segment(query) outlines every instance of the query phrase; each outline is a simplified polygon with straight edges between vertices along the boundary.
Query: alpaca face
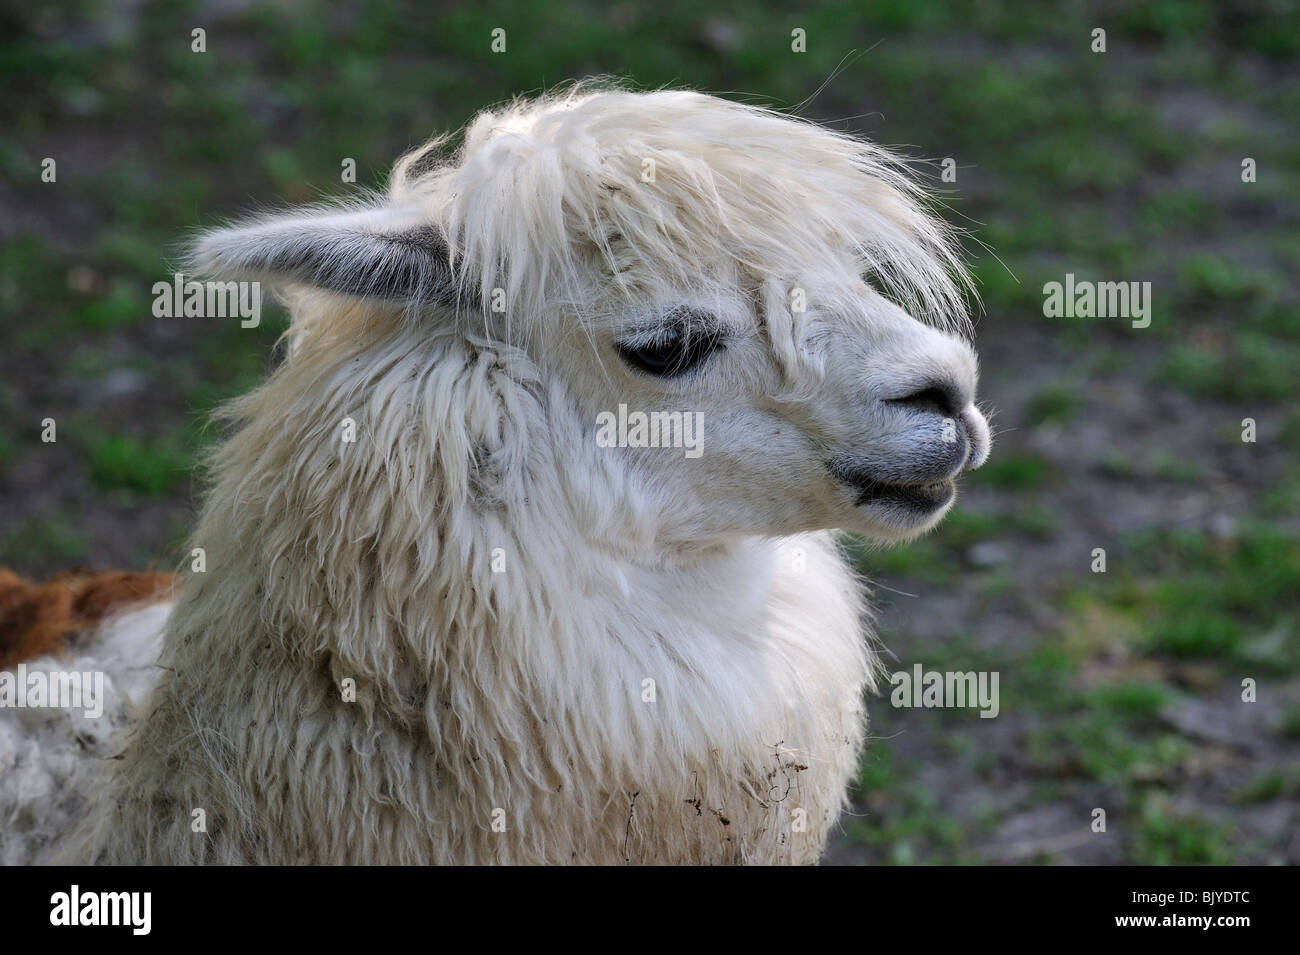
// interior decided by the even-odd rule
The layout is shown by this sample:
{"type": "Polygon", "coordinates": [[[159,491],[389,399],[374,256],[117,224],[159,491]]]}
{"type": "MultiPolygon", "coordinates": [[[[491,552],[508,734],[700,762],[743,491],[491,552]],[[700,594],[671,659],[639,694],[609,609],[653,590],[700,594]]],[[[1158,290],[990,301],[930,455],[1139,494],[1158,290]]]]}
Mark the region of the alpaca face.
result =
{"type": "Polygon", "coordinates": [[[607,482],[595,500],[626,500],[631,487],[662,543],[696,543],[738,534],[782,534],[841,527],[884,540],[912,537],[937,523],[954,502],[956,475],[983,462],[989,451],[989,428],[975,404],[976,357],[960,333],[966,323],[961,267],[945,225],[926,210],[925,196],[898,162],[871,144],[775,113],[691,92],[577,91],[479,115],[456,156],[431,168],[423,151],[400,162],[385,201],[349,210],[320,210],[211,233],[197,247],[196,266],[207,274],[310,285],[336,294],[391,303],[393,320],[414,328],[472,328],[527,354],[575,445],[557,451],[588,485],[607,482]]]}
{"type": "Polygon", "coordinates": [[[605,465],[615,461],[621,480],[639,481],[663,514],[660,539],[676,542],[703,541],[735,534],[785,534],[838,527],[887,541],[913,537],[938,523],[956,500],[956,476],[983,463],[990,449],[989,428],[975,401],[977,366],[975,353],[964,339],[923,324],[851,273],[815,279],[798,322],[786,308],[793,282],[770,279],[738,284],[703,299],[684,290],[626,312],[597,331],[579,327],[542,352],[538,362],[563,380],[584,433],[600,444],[605,465]],[[669,426],[682,418],[689,443],[672,441],[680,432],[669,426]],[[746,285],[768,285],[767,299],[743,291],[746,285]],[[597,435],[601,423],[608,425],[604,442],[597,435]]]}

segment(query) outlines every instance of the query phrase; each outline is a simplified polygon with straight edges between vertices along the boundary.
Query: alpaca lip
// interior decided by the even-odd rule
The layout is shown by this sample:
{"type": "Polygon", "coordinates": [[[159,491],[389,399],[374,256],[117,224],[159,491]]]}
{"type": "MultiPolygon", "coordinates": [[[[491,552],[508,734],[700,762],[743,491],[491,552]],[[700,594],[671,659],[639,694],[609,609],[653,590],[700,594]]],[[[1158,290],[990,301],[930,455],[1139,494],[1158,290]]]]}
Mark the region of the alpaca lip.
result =
{"type": "Polygon", "coordinates": [[[907,483],[897,483],[878,480],[862,469],[841,464],[831,466],[831,472],[839,482],[856,492],[855,506],[880,505],[890,505],[921,512],[933,512],[950,503],[956,493],[956,484],[951,478],[933,482],[907,483]]]}
{"type": "Polygon", "coordinates": [[[955,495],[956,487],[952,480],[916,485],[894,485],[868,481],[865,485],[854,485],[859,494],[855,503],[858,507],[873,504],[887,504],[924,512],[932,512],[948,504],[955,495]]]}

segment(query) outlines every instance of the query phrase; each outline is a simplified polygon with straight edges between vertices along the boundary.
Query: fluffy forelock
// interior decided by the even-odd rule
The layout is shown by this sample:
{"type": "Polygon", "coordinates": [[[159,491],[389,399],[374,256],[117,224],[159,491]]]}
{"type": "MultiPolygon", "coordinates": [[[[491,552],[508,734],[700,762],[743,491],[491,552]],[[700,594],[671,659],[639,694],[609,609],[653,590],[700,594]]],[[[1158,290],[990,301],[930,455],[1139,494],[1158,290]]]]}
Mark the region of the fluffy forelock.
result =
{"type": "Polygon", "coordinates": [[[398,162],[389,187],[394,202],[421,204],[448,235],[462,283],[489,307],[494,289],[502,289],[511,314],[532,316],[593,310],[614,296],[626,301],[703,288],[702,268],[711,265],[759,282],[779,276],[793,282],[839,255],[851,257],[861,275],[919,319],[957,332],[966,328],[969,284],[952,229],[929,210],[929,198],[901,161],[879,147],[799,118],[690,91],[632,92],[615,87],[588,85],[482,112],[468,125],[460,149],[440,159],[446,138],[432,141],[398,162]]]}

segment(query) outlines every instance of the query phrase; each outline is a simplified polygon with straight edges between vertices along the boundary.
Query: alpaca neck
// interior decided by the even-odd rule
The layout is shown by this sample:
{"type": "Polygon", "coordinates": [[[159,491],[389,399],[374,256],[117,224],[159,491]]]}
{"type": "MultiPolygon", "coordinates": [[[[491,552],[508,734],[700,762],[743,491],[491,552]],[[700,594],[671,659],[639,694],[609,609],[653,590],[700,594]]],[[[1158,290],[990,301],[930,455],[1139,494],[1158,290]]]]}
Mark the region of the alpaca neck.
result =
{"type": "Polygon", "coordinates": [[[555,417],[545,389],[503,355],[450,342],[435,356],[397,338],[369,349],[364,362],[313,363],[307,348],[234,409],[243,424],[217,457],[214,485],[192,543],[207,551],[207,571],[190,574],[168,625],[163,676],[150,711],[116,777],[133,829],[110,812],[104,854],[126,859],[149,839],[137,827],[177,806],[206,805],[223,824],[221,840],[195,843],[183,825],[153,850],[171,860],[201,851],[229,860],[611,861],[613,854],[652,861],[813,858],[842,797],[861,733],[861,691],[871,676],[856,589],[827,534],[670,546],[652,501],[593,451],[573,416],[555,417]],[[763,794],[795,779],[813,820],[806,836],[780,841],[770,833],[790,830],[786,804],[763,794]],[[515,839],[494,842],[484,823],[499,806],[515,839]],[[393,835],[368,842],[377,812],[393,835]],[[304,757],[322,761],[311,774],[292,769],[304,757]],[[732,827],[687,806],[711,805],[732,827]],[[355,441],[341,440],[346,418],[355,425],[355,441]]]}

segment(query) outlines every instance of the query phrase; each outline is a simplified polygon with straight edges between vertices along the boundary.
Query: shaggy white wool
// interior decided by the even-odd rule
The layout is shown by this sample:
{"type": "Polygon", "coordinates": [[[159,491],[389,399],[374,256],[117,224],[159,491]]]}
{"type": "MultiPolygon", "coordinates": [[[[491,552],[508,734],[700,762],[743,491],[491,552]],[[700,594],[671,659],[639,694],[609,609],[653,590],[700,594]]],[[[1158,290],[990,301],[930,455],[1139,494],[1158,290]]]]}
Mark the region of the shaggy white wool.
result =
{"type": "Polygon", "coordinates": [[[857,467],[933,481],[984,459],[988,429],[974,405],[975,356],[957,334],[966,322],[952,241],[898,165],[877,148],[796,119],[694,93],[585,88],[479,115],[451,157],[437,144],[398,163],[389,194],[355,206],[287,215],[203,236],[194,259],[210,275],[277,282],[292,305],[289,356],[264,385],[226,410],[235,432],[211,460],[212,485],[191,545],[206,549],[207,571],[187,574],[167,625],[158,688],[100,783],[83,829],[59,848],[66,860],[107,862],[694,863],[816,861],[844,803],[865,729],[863,695],[874,683],[861,591],[826,529],[846,527],[883,540],[915,536],[941,518],[947,503],[924,518],[837,478],[857,467]],[[597,417],[620,407],[702,414],[705,453],[691,460],[671,448],[599,447],[597,417]],[[657,378],[623,362],[628,345],[678,335],[707,335],[718,347],[691,374],[657,378]],[[940,417],[899,400],[927,388],[949,403],[965,443],[940,439],[940,417]]]}
{"type": "Polygon", "coordinates": [[[104,623],[65,658],[48,656],[26,663],[27,673],[103,673],[103,712],[97,717],[86,715],[85,709],[0,707],[0,858],[0,864],[11,865],[40,861],[75,829],[86,813],[104,763],[121,752],[122,741],[113,736],[137,718],[161,671],[155,665],[170,604],[156,604],[115,616],[104,623]]]}

